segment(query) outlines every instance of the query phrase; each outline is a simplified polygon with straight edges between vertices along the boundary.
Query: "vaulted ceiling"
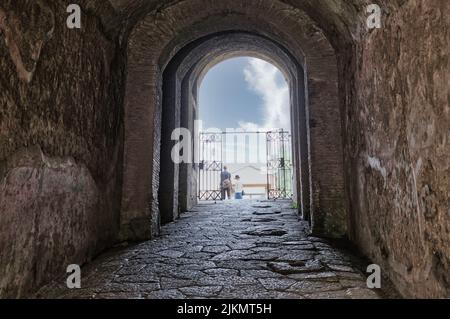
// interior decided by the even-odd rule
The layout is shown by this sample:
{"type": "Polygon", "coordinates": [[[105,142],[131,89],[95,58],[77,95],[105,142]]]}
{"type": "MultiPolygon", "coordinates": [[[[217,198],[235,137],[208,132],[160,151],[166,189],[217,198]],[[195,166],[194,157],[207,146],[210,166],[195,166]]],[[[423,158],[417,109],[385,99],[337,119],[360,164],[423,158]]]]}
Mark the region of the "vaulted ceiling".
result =
{"type": "MultiPolygon", "coordinates": [[[[361,26],[367,16],[366,7],[375,2],[372,0],[267,0],[259,2],[271,6],[274,11],[279,10],[286,10],[286,5],[290,6],[289,10],[302,11],[311,18],[329,39],[332,44],[336,47],[338,41],[348,43],[359,39],[364,30],[361,26]]],[[[188,4],[190,0],[104,0],[108,3],[97,1],[90,1],[90,6],[95,9],[101,16],[106,29],[111,32],[120,30],[127,32],[146,15],[153,12],[160,12],[169,7],[188,4]]],[[[377,2],[388,15],[407,0],[378,0],[377,2]]],[[[226,1],[230,3],[230,13],[233,9],[233,1],[226,1]]],[[[258,11],[256,10],[251,14],[258,15],[258,11]]],[[[210,1],[213,7],[215,0],[210,1]]],[[[242,6],[247,1],[241,1],[242,6]]],[[[217,3],[225,2],[221,0],[217,3]]]]}

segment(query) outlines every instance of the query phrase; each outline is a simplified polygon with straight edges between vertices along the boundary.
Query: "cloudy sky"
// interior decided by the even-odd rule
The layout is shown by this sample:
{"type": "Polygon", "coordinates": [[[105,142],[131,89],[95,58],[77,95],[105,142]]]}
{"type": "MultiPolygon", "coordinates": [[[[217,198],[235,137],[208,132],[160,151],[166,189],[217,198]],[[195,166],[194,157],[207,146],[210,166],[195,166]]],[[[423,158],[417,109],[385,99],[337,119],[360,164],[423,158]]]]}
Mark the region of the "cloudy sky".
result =
{"type": "Polygon", "coordinates": [[[289,130],[290,125],[289,110],[289,89],[281,72],[271,64],[259,59],[243,57],[227,60],[217,65],[208,72],[201,85],[200,92],[200,118],[203,122],[203,128],[218,128],[222,130],[229,128],[242,128],[250,130],[283,128],[289,130]]]}

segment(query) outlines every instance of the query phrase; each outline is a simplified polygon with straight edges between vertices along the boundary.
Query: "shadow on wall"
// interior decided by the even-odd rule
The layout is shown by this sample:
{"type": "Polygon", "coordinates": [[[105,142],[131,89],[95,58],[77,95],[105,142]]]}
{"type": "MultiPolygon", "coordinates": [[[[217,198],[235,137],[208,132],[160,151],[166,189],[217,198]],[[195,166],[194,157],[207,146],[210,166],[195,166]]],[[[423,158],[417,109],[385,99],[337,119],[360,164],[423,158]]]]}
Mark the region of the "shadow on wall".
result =
{"type": "Polygon", "coordinates": [[[118,216],[109,202],[111,189],[101,190],[85,166],[78,164],[71,158],[50,158],[44,155],[38,146],[22,150],[11,156],[1,168],[0,183],[0,269],[2,275],[0,279],[0,294],[2,298],[23,296],[56,277],[62,276],[70,264],[83,264],[108,246],[114,241],[118,228],[118,216]]]}
{"type": "Polygon", "coordinates": [[[0,297],[22,297],[54,278],[64,275],[68,264],[82,264],[113,244],[119,228],[119,216],[123,134],[122,130],[123,70],[123,51],[115,44],[116,40],[105,34],[94,12],[101,8],[104,15],[110,12],[101,0],[90,4],[83,19],[83,33],[66,28],[66,1],[25,1],[5,0],[0,2],[0,232],[0,297]]]}

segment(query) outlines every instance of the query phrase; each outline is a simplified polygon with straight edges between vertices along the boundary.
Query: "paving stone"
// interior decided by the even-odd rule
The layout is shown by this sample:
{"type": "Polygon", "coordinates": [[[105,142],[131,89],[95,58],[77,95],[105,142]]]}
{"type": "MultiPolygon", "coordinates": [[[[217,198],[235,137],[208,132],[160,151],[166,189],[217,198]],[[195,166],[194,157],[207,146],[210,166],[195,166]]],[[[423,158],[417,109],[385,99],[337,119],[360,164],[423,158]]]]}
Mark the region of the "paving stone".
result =
{"type": "Polygon", "coordinates": [[[195,281],[186,279],[173,278],[169,277],[162,277],[161,280],[161,288],[164,289],[169,289],[186,287],[195,285],[195,281]]]}
{"type": "Polygon", "coordinates": [[[267,211],[256,211],[252,213],[254,214],[253,215],[259,216],[272,215],[276,215],[281,214],[281,212],[267,211]]]}
{"type": "Polygon", "coordinates": [[[254,242],[238,242],[234,243],[234,242],[232,243],[228,243],[228,246],[233,250],[248,250],[254,248],[258,247],[257,246],[254,242]]]}
{"type": "Polygon", "coordinates": [[[347,295],[348,295],[353,299],[377,299],[379,298],[376,292],[375,291],[368,288],[354,287],[356,288],[351,288],[346,290],[347,295]]]}
{"type": "Polygon", "coordinates": [[[279,278],[284,276],[280,274],[269,270],[241,270],[241,276],[247,277],[258,278],[279,278]]]}
{"type": "Polygon", "coordinates": [[[113,280],[113,282],[118,283],[142,283],[159,282],[159,277],[155,274],[141,273],[143,274],[137,274],[121,276],[116,276],[113,280]]]}
{"type": "Polygon", "coordinates": [[[215,285],[219,285],[226,286],[230,284],[231,283],[234,285],[254,285],[258,283],[257,279],[255,278],[239,276],[204,276],[206,277],[199,278],[196,282],[202,285],[208,286],[215,285]]]}
{"type": "Polygon", "coordinates": [[[272,252],[277,251],[279,255],[280,248],[279,245],[278,245],[274,247],[270,245],[268,246],[260,246],[250,249],[251,251],[256,252],[272,252]]]}
{"type": "Polygon", "coordinates": [[[252,251],[244,250],[234,250],[232,251],[226,252],[215,256],[215,257],[211,259],[214,261],[227,260],[234,259],[241,259],[248,255],[252,254],[252,251]]]}
{"type": "Polygon", "coordinates": [[[363,280],[359,280],[343,279],[339,279],[339,283],[345,288],[352,288],[350,287],[357,288],[367,288],[367,283],[363,280]]]}
{"type": "Polygon", "coordinates": [[[263,228],[261,229],[257,229],[249,231],[243,232],[243,234],[245,234],[253,236],[282,236],[288,233],[287,232],[287,231],[282,229],[276,228],[263,228]]]}
{"type": "Polygon", "coordinates": [[[274,218],[255,218],[250,220],[252,221],[250,222],[259,223],[268,223],[275,222],[278,220],[274,218]]]}
{"type": "Polygon", "coordinates": [[[331,270],[335,271],[344,272],[353,272],[355,271],[353,267],[343,265],[339,265],[329,264],[327,265],[331,270]]]}
{"type": "Polygon", "coordinates": [[[241,270],[256,270],[265,269],[265,264],[267,263],[263,261],[245,260],[219,260],[221,261],[216,261],[216,263],[218,267],[234,269],[241,270]]]}
{"type": "Polygon", "coordinates": [[[317,250],[315,246],[311,244],[300,244],[296,246],[296,249],[307,250],[312,250],[310,251],[317,250]]]}
{"type": "Polygon", "coordinates": [[[216,264],[214,262],[210,261],[200,261],[200,260],[195,263],[188,264],[184,265],[185,270],[186,269],[195,270],[200,270],[198,271],[204,270],[211,269],[216,267],[216,264]]]}
{"type": "Polygon", "coordinates": [[[271,291],[271,297],[274,299],[287,299],[292,300],[301,299],[305,299],[304,297],[299,294],[288,292],[271,291]]]}
{"type": "Polygon", "coordinates": [[[266,291],[263,286],[259,284],[259,286],[251,285],[253,286],[239,285],[230,285],[223,287],[222,291],[218,296],[218,298],[229,299],[276,299],[278,294],[273,292],[266,291]]]}
{"type": "Polygon", "coordinates": [[[165,251],[158,252],[158,254],[165,257],[174,258],[178,258],[182,257],[185,253],[186,252],[183,252],[175,250],[163,250],[165,251]]]}
{"type": "Polygon", "coordinates": [[[138,273],[147,266],[145,264],[142,264],[138,265],[126,266],[120,269],[117,273],[117,275],[132,275],[138,273]]]}
{"type": "Polygon", "coordinates": [[[344,288],[340,283],[336,282],[312,281],[314,280],[304,280],[300,281],[296,281],[288,290],[294,292],[304,294],[308,294],[320,292],[334,291],[343,290],[344,288]]]}
{"type": "Polygon", "coordinates": [[[289,262],[274,262],[268,263],[268,267],[275,272],[283,274],[290,274],[305,273],[318,272],[324,269],[323,265],[318,261],[314,260],[311,260],[306,262],[300,261],[288,263],[289,262]]]}
{"type": "Polygon", "coordinates": [[[167,289],[165,290],[160,290],[154,291],[146,295],[146,299],[184,299],[186,298],[181,292],[176,289],[167,289]]]}
{"type": "Polygon", "coordinates": [[[268,261],[275,260],[278,258],[279,254],[279,252],[273,251],[260,251],[255,253],[247,255],[242,259],[247,260],[259,260],[268,261]]]}
{"type": "MultiPolygon", "coordinates": [[[[145,293],[139,292],[104,292],[106,293],[101,293],[93,295],[89,297],[83,297],[77,296],[82,299],[101,299],[111,300],[132,299],[145,299],[144,294],[145,296],[145,293]]],[[[76,296],[75,296],[76,299],[78,297],[76,296]]]]}
{"type": "Polygon", "coordinates": [[[317,280],[338,281],[338,279],[335,273],[331,272],[321,272],[317,273],[300,273],[289,275],[289,279],[290,278],[301,281],[302,280],[317,280]]]}
{"type": "Polygon", "coordinates": [[[213,297],[218,295],[222,289],[224,287],[220,286],[195,286],[193,287],[180,288],[179,290],[186,296],[205,297],[213,297]]]}
{"type": "Polygon", "coordinates": [[[161,287],[159,283],[120,283],[112,282],[114,283],[109,283],[103,286],[100,293],[128,292],[132,293],[141,292],[149,292],[155,290],[159,290],[161,287]]]}
{"type": "Polygon", "coordinates": [[[191,253],[187,253],[182,257],[195,260],[209,260],[216,255],[216,253],[198,252],[189,252],[191,253]]]}
{"type": "Polygon", "coordinates": [[[202,271],[198,270],[187,269],[183,267],[183,268],[179,267],[179,268],[170,269],[170,270],[164,272],[158,273],[162,276],[165,277],[169,277],[169,276],[173,278],[189,280],[195,280],[198,278],[203,276],[204,274],[202,271]]]}
{"type": "Polygon", "coordinates": [[[292,286],[292,285],[298,281],[290,279],[284,278],[263,278],[258,281],[268,290],[286,290],[292,286]]]}
{"type": "Polygon", "coordinates": [[[308,223],[299,220],[289,202],[271,202],[268,208],[259,208],[256,213],[253,206],[267,206],[263,204],[245,200],[238,203],[230,202],[213,205],[199,205],[194,212],[184,215],[178,222],[163,226],[161,236],[149,242],[115,248],[82,269],[83,279],[83,290],[68,290],[63,284],[65,278],[41,289],[36,296],[40,298],[50,297],[55,298],[109,299],[126,298],[176,299],[191,298],[275,299],[286,298],[294,299],[309,298],[378,298],[377,291],[367,290],[365,277],[351,264],[354,257],[330,246],[326,240],[309,236],[308,223]]]}
{"type": "Polygon", "coordinates": [[[230,251],[230,248],[228,246],[222,245],[220,246],[207,246],[202,249],[202,252],[211,253],[220,253],[228,251],[230,251]]]}
{"type": "Polygon", "coordinates": [[[212,276],[235,276],[239,275],[239,270],[233,269],[217,268],[213,268],[215,269],[209,269],[204,271],[204,273],[205,273],[212,276]]]}
{"type": "Polygon", "coordinates": [[[203,248],[204,247],[200,245],[192,246],[186,245],[188,246],[184,247],[184,251],[187,252],[201,252],[203,248]]]}
{"type": "Polygon", "coordinates": [[[310,299],[351,299],[351,296],[344,290],[340,290],[338,291],[332,291],[322,292],[305,295],[305,298],[310,299]]]}
{"type": "Polygon", "coordinates": [[[282,256],[278,258],[278,260],[283,261],[293,262],[300,261],[307,261],[313,259],[315,255],[313,252],[309,251],[293,251],[289,253],[282,256]]]}
{"type": "Polygon", "coordinates": [[[359,272],[338,272],[334,271],[339,278],[342,279],[348,279],[356,281],[366,282],[366,278],[359,272]]]}

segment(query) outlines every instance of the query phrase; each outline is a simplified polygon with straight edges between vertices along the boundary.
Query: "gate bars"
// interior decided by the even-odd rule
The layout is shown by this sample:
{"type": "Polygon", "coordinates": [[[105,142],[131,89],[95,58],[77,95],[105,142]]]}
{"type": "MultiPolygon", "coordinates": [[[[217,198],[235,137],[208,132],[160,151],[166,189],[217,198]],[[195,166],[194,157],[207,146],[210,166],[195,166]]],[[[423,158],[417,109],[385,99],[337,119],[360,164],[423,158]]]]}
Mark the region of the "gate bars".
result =
{"type": "Polygon", "coordinates": [[[291,147],[291,137],[290,133],[284,130],[272,132],[267,132],[266,138],[267,160],[267,194],[269,200],[284,199],[291,199],[293,196],[293,165],[291,147]]]}
{"type": "Polygon", "coordinates": [[[199,136],[200,141],[199,146],[199,157],[200,161],[199,166],[199,172],[198,183],[199,187],[198,194],[198,198],[200,201],[219,200],[221,199],[221,193],[220,176],[224,166],[223,163],[223,141],[224,133],[200,133],[199,136]]]}
{"type": "Polygon", "coordinates": [[[244,134],[265,134],[267,180],[266,193],[268,200],[287,199],[292,199],[293,195],[293,167],[292,154],[291,135],[287,130],[281,130],[262,132],[243,132],[199,133],[199,145],[198,149],[200,162],[199,161],[198,180],[198,199],[201,201],[214,201],[221,200],[221,190],[220,175],[224,167],[224,143],[227,135],[244,134]]]}

